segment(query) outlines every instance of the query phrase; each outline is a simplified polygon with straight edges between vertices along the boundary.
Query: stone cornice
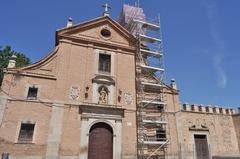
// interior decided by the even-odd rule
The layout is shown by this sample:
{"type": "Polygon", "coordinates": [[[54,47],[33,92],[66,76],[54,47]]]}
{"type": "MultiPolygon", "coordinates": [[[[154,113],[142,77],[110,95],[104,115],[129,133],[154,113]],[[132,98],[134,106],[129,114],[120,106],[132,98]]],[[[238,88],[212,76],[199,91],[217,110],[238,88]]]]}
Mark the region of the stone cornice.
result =
{"type": "Polygon", "coordinates": [[[118,44],[114,43],[105,42],[96,40],[88,39],[89,38],[80,37],[65,35],[60,35],[59,38],[60,40],[58,41],[68,43],[76,45],[80,45],[88,47],[99,48],[109,48],[111,50],[115,50],[119,49],[124,50],[120,53],[130,54],[135,55],[136,49],[135,47],[131,47],[118,44]],[[83,43],[78,43],[81,42],[83,43]],[[93,45],[88,45],[91,44],[93,45]]]}
{"type": "Polygon", "coordinates": [[[9,74],[11,74],[25,76],[39,78],[49,79],[52,80],[56,80],[57,78],[56,76],[47,74],[43,74],[34,72],[27,72],[19,70],[9,70],[5,69],[4,72],[4,73],[9,74]]]}

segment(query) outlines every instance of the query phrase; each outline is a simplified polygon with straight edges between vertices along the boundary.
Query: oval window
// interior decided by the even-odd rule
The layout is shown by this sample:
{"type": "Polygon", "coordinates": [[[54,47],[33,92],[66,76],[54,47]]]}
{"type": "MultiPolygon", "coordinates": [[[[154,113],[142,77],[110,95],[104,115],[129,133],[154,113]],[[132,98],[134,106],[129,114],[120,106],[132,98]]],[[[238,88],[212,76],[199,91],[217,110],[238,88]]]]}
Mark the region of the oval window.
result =
{"type": "Polygon", "coordinates": [[[111,36],[111,32],[107,29],[102,29],[101,31],[101,35],[104,37],[109,38],[111,36]]]}

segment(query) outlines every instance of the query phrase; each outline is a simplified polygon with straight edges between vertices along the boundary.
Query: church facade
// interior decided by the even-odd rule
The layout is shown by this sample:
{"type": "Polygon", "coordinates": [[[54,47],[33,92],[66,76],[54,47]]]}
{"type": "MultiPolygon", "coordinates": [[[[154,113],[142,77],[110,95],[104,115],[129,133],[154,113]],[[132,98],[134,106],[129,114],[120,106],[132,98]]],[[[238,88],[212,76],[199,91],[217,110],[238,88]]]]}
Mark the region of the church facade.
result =
{"type": "MultiPolygon", "coordinates": [[[[56,47],[51,53],[38,62],[22,68],[16,68],[14,59],[10,60],[8,68],[6,68],[1,90],[0,113],[0,151],[2,158],[21,159],[134,159],[139,158],[138,149],[138,133],[136,73],[136,38],[117,22],[112,19],[107,15],[80,24],[72,25],[72,19],[68,21],[67,27],[56,31],[56,47]]],[[[165,129],[167,141],[162,150],[164,155],[153,155],[149,158],[190,159],[217,158],[226,157],[239,158],[240,134],[240,116],[230,108],[226,108],[198,105],[180,104],[178,99],[179,93],[174,80],[170,85],[165,85],[164,90],[166,97],[166,104],[165,113],[167,124],[165,129]]],[[[153,152],[146,150],[146,153],[152,154],[153,152]]]]}

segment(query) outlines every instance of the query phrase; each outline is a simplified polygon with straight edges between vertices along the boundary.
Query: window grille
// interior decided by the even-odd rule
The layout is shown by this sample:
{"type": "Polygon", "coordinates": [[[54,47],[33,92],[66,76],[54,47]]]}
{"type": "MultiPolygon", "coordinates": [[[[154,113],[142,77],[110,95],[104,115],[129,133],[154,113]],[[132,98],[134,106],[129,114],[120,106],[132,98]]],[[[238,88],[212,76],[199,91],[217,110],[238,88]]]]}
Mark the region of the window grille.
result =
{"type": "Polygon", "coordinates": [[[30,143],[32,142],[34,130],[35,124],[30,124],[22,123],[21,126],[18,139],[18,142],[23,143],[30,143]]]}

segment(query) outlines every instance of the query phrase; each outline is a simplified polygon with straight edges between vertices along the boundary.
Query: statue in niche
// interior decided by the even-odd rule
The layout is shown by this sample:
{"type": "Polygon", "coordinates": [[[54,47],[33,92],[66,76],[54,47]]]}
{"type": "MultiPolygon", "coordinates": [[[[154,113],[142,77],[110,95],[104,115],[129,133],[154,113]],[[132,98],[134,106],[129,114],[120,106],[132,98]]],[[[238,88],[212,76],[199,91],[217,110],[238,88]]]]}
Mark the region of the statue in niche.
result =
{"type": "Polygon", "coordinates": [[[103,104],[107,104],[108,98],[108,93],[107,88],[103,87],[101,87],[99,93],[99,102],[97,103],[103,104]]]}

